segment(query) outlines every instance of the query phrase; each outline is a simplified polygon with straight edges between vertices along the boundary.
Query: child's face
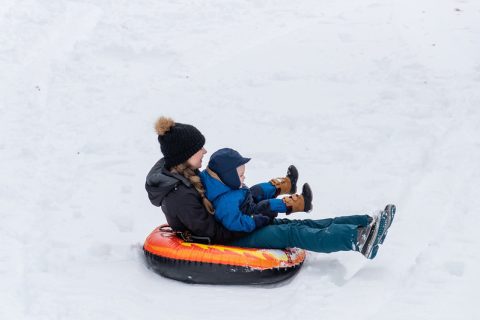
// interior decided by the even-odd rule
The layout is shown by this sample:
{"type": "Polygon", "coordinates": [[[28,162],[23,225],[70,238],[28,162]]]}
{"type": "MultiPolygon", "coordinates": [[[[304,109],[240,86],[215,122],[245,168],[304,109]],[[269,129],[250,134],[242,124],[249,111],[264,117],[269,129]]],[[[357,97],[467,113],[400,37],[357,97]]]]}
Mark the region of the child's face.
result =
{"type": "Polygon", "coordinates": [[[241,183],[241,187],[243,185],[245,177],[245,172],[246,168],[245,165],[240,165],[242,166],[237,167],[237,172],[241,183]]]}

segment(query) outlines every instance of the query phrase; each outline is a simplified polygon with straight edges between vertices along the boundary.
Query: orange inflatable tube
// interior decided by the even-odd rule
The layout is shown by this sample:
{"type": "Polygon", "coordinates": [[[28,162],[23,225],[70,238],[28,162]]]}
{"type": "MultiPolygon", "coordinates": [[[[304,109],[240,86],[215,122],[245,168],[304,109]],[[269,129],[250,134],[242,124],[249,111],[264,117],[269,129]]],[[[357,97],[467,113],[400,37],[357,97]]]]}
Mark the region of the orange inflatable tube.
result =
{"type": "Polygon", "coordinates": [[[144,242],[144,250],[147,262],[152,269],[163,276],[177,280],[190,283],[227,284],[263,284],[279,282],[293,276],[303,264],[306,254],[304,250],[296,248],[286,249],[264,249],[235,247],[222,245],[210,245],[183,241],[167,226],[162,226],[153,230],[144,242]]]}

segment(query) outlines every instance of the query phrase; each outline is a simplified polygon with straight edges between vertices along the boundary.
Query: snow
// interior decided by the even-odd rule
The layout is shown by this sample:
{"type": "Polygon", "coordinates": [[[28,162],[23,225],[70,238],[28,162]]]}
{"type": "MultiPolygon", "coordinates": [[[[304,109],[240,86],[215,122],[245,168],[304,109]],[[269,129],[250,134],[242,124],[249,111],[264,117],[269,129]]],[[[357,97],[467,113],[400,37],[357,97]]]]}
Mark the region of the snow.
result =
{"type": "Polygon", "coordinates": [[[480,319],[475,297],[480,283],[480,241],[476,231],[480,183],[480,4],[474,0],[296,1],[186,1],[2,0],[0,8],[0,172],[0,319],[226,319],[295,319],[480,319]],[[314,192],[314,211],[296,218],[318,218],[357,213],[369,213],[395,202],[398,215],[375,261],[367,261],[357,253],[309,254],[303,268],[294,279],[277,285],[252,287],[189,285],[162,278],[145,267],[142,250],[143,241],[154,227],[165,222],[162,212],[149,203],[144,187],[145,175],[161,154],[152,126],[158,115],[170,116],[179,122],[194,124],[206,135],[209,153],[227,145],[254,159],[247,165],[247,185],[282,175],[292,162],[300,169],[300,182],[309,182],[314,192]]]}

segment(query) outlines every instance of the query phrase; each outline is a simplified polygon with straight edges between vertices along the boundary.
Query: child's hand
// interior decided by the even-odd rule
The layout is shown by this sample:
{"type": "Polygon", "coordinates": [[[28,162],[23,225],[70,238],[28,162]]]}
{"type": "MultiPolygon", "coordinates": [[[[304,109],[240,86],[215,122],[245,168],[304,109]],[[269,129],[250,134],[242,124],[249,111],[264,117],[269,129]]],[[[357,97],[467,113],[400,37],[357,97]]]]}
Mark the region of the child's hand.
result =
{"type": "Polygon", "coordinates": [[[255,214],[261,214],[265,216],[267,216],[271,219],[273,219],[277,217],[279,213],[273,212],[270,209],[269,203],[266,201],[261,201],[257,206],[255,210],[255,214]]]}

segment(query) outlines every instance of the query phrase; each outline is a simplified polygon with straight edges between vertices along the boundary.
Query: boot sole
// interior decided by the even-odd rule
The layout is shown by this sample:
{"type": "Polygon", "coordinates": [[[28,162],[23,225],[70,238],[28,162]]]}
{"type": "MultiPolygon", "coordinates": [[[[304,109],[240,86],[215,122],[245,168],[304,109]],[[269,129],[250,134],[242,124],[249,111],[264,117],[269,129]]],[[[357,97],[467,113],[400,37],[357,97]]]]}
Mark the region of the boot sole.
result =
{"type": "Polygon", "coordinates": [[[304,211],[306,212],[310,212],[312,209],[312,203],[313,197],[311,189],[308,183],[305,183],[303,186],[302,191],[302,195],[304,198],[305,203],[304,207],[304,211]]]}
{"type": "Polygon", "coordinates": [[[364,245],[361,251],[362,255],[363,255],[368,258],[369,253],[370,254],[372,246],[373,241],[372,239],[376,238],[378,234],[378,222],[375,222],[372,226],[366,240],[364,245]]]}
{"type": "Polygon", "coordinates": [[[383,236],[384,236],[387,225],[388,213],[384,210],[380,215],[379,220],[376,224],[375,227],[374,234],[372,234],[373,239],[372,243],[368,245],[367,250],[364,251],[366,252],[361,252],[369,259],[374,259],[378,251],[378,247],[383,236]]]}
{"type": "Polygon", "coordinates": [[[290,165],[287,170],[287,177],[290,179],[292,188],[291,186],[290,194],[295,194],[297,190],[298,172],[297,168],[293,165],[290,165]]]}
{"type": "Polygon", "coordinates": [[[384,212],[386,212],[388,216],[388,224],[386,227],[381,239],[380,240],[380,244],[383,244],[384,241],[388,232],[388,230],[392,224],[393,220],[395,216],[396,210],[396,206],[392,204],[390,204],[385,207],[384,212]]]}
{"type": "Polygon", "coordinates": [[[370,259],[374,259],[376,257],[379,247],[379,245],[378,245],[374,247],[373,247],[371,252],[368,258],[370,259]]]}

